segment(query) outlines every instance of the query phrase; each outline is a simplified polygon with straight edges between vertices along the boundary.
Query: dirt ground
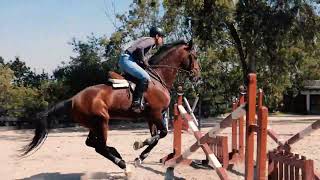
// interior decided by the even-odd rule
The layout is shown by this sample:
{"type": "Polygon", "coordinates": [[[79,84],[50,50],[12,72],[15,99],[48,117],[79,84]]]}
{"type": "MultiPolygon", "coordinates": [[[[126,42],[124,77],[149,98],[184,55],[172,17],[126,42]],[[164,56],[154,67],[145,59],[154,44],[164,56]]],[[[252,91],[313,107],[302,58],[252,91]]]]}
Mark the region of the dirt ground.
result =
{"type": "MultiPolygon", "coordinates": [[[[64,180],[93,179],[125,179],[123,171],[109,161],[105,159],[94,151],[94,149],[87,147],[84,142],[88,133],[87,130],[80,127],[74,127],[72,128],[62,128],[52,130],[43,146],[35,153],[27,158],[21,159],[17,158],[18,151],[22,146],[28,143],[32,135],[33,131],[29,130],[11,130],[7,128],[0,128],[0,180],[22,179],[43,180],[51,180],[60,179],[64,180]]],[[[109,134],[108,145],[116,147],[126,161],[130,163],[137,157],[142,150],[134,151],[132,147],[134,140],[143,140],[149,136],[149,132],[144,123],[138,124],[134,124],[129,122],[122,126],[112,126],[109,134]]],[[[150,179],[154,180],[161,179],[165,179],[166,168],[159,163],[159,159],[172,151],[172,133],[169,133],[167,137],[161,140],[141,166],[134,169],[133,179],[150,179]]],[[[283,141],[316,120],[320,118],[320,116],[299,116],[290,115],[278,117],[270,117],[270,127],[280,135],[283,141]]],[[[303,154],[309,159],[313,159],[317,170],[320,170],[320,130],[293,145],[293,152],[303,154]]],[[[181,166],[179,166],[174,170],[176,179],[201,179],[205,180],[218,178],[214,170],[181,166]]],[[[244,173],[243,165],[238,165],[231,171],[227,171],[232,179],[243,179],[244,173]]],[[[183,146],[187,147],[196,141],[192,134],[183,133],[183,146]]],[[[203,120],[204,128],[201,130],[208,131],[217,120],[214,118],[203,120]]],[[[202,159],[205,157],[200,148],[192,157],[196,159],[202,159]]],[[[276,146],[269,137],[268,142],[268,149],[270,150],[276,146]]],[[[220,134],[230,136],[232,130],[228,128],[220,134]]]]}

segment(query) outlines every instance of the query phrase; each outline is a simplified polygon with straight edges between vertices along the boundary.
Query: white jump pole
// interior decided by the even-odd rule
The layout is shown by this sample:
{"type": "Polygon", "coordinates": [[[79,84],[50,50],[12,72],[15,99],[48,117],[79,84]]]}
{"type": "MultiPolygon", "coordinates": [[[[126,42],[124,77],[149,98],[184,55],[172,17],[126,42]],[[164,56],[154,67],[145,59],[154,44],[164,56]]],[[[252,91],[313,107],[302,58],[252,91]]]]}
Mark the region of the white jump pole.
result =
{"type": "Polygon", "coordinates": [[[183,96],[184,103],[185,103],[188,110],[193,120],[197,127],[198,126],[199,126],[198,122],[193,112],[193,110],[192,110],[188,101],[185,96],[184,98],[183,96]]]}

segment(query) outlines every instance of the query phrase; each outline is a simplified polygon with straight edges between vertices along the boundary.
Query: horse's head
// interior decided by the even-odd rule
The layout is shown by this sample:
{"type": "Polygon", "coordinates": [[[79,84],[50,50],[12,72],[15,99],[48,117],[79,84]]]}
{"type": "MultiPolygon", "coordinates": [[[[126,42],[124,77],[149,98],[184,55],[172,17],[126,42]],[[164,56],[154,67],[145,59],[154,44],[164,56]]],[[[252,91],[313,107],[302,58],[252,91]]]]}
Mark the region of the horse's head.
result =
{"type": "Polygon", "coordinates": [[[194,50],[192,41],[191,40],[188,44],[183,47],[183,48],[185,51],[183,54],[182,58],[181,67],[183,69],[190,72],[190,79],[193,81],[198,81],[200,78],[200,66],[197,60],[197,58],[195,50],[194,50]]]}
{"type": "Polygon", "coordinates": [[[188,43],[184,41],[176,41],[176,42],[162,46],[154,56],[148,61],[152,68],[157,68],[160,73],[163,77],[167,77],[166,80],[172,85],[173,81],[172,77],[175,77],[177,70],[182,70],[188,72],[192,81],[198,81],[200,77],[200,68],[195,52],[193,48],[192,41],[188,43]],[[174,73],[174,75],[171,74],[174,73]]]}

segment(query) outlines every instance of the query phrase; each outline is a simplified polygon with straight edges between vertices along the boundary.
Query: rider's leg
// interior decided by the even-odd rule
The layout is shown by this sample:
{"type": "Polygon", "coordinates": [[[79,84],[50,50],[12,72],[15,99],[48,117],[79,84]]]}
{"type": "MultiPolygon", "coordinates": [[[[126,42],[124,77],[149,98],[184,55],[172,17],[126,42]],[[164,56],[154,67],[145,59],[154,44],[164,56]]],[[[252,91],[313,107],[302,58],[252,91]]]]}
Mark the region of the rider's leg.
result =
{"type": "Polygon", "coordinates": [[[133,96],[132,109],[135,111],[139,112],[139,111],[144,109],[144,106],[142,102],[143,93],[147,90],[148,86],[148,83],[149,81],[145,79],[143,79],[139,81],[136,86],[133,96]]]}
{"type": "Polygon", "coordinates": [[[133,101],[132,106],[133,110],[137,110],[137,111],[141,110],[142,107],[143,109],[143,105],[141,102],[143,94],[147,89],[148,88],[148,84],[151,78],[150,77],[148,73],[135,62],[134,61],[129,55],[124,54],[124,55],[121,56],[119,63],[120,68],[125,72],[137,78],[139,81],[137,84],[133,97],[133,101]]]}

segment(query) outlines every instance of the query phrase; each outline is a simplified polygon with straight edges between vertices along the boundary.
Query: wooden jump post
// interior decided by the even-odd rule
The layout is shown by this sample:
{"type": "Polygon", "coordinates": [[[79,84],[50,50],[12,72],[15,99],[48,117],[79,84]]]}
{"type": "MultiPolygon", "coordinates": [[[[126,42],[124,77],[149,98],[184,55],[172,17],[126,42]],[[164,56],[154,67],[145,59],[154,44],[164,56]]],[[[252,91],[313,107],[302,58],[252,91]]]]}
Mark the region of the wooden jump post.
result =
{"type": "Polygon", "coordinates": [[[245,157],[245,179],[249,180],[258,179],[263,180],[267,178],[272,179],[299,179],[312,180],[310,179],[320,180],[319,175],[313,170],[313,160],[308,160],[303,156],[290,152],[290,145],[294,144],[307,135],[320,128],[320,120],[316,121],[284,142],[280,141],[277,134],[267,127],[268,117],[268,109],[263,106],[263,91],[259,89],[257,103],[256,100],[256,74],[248,74],[248,80],[249,84],[246,96],[246,103],[244,103],[245,97],[240,95],[239,101],[233,103],[233,112],[218,124],[212,128],[205,134],[201,133],[194,122],[195,117],[187,113],[182,105],[183,97],[182,87],[179,89],[178,100],[174,107],[174,135],[173,152],[161,160],[166,166],[174,167],[179,164],[189,164],[193,161],[187,157],[200,148],[202,148],[208,159],[213,165],[217,173],[221,179],[228,179],[226,168],[228,168],[229,163],[243,158],[244,151],[243,138],[243,119],[241,120],[246,113],[246,134],[245,157]],[[181,141],[182,122],[187,122],[197,140],[193,145],[183,152],[181,148],[182,140],[181,141]],[[229,155],[227,144],[227,137],[221,137],[216,135],[227,127],[232,127],[232,151],[229,155]],[[266,171],[267,153],[267,149],[266,144],[268,135],[278,144],[278,148],[268,153],[269,164],[268,168],[268,172],[266,171]],[[256,167],[254,170],[254,138],[255,132],[257,135],[257,150],[256,167]],[[256,106],[258,110],[258,117],[256,120],[256,106]],[[239,127],[239,137],[237,137],[238,133],[237,127],[239,127]],[[221,148],[216,151],[212,149],[221,148]],[[212,148],[213,144],[216,147],[212,148]],[[228,158],[231,154],[231,159],[228,158]]]}
{"type": "MultiPolygon", "coordinates": [[[[266,179],[266,147],[267,125],[267,121],[268,111],[266,107],[259,107],[258,124],[255,124],[256,100],[256,74],[248,74],[249,82],[247,97],[247,104],[242,104],[237,108],[228,116],[205,134],[201,133],[193,121],[192,118],[186,111],[182,105],[182,91],[178,98],[178,102],[175,106],[175,111],[174,134],[174,138],[178,138],[178,140],[174,140],[174,149],[172,153],[161,160],[166,166],[174,167],[179,163],[190,164],[191,160],[187,158],[198,149],[202,148],[204,152],[213,165],[217,173],[221,179],[228,179],[225,167],[222,167],[220,163],[210,147],[210,145],[217,136],[215,135],[227,127],[231,127],[234,122],[246,113],[246,143],[245,164],[246,162],[245,179],[253,179],[266,179]],[[197,140],[193,145],[188,148],[185,152],[181,153],[181,129],[182,119],[187,122],[197,140]],[[254,162],[253,158],[254,152],[254,133],[256,132],[258,136],[257,141],[257,174],[254,178],[254,162]]],[[[237,146],[233,144],[232,148],[239,154],[243,153],[243,150],[237,150],[237,146]]],[[[232,134],[237,134],[234,130],[232,134]]],[[[233,142],[235,142],[236,138],[233,138],[233,142]]]]}
{"type": "Polygon", "coordinates": [[[247,104],[246,119],[246,137],[245,160],[245,179],[250,180],[257,179],[262,180],[266,179],[266,169],[267,149],[267,145],[266,141],[267,135],[268,114],[268,110],[266,107],[262,106],[258,108],[258,114],[257,125],[255,120],[256,110],[256,93],[257,85],[256,74],[250,73],[248,76],[248,82],[247,101],[246,106],[247,104]],[[254,136],[257,132],[257,148],[256,177],[254,177],[254,136]]]}
{"type": "Polygon", "coordinates": [[[161,159],[161,162],[168,166],[174,167],[177,163],[181,163],[187,165],[191,164],[192,160],[186,158],[190,155],[200,147],[201,147],[207,156],[209,160],[213,165],[218,175],[222,179],[228,179],[228,177],[225,169],[224,169],[212,150],[209,145],[210,143],[206,142],[207,139],[203,139],[203,134],[199,130],[195,122],[197,122],[192,118],[196,117],[189,115],[185,109],[182,105],[183,94],[182,87],[178,87],[178,99],[177,104],[174,105],[174,114],[175,118],[174,123],[174,142],[173,146],[174,148],[172,153],[165,157],[161,159]],[[183,118],[187,122],[189,127],[198,141],[198,142],[191,146],[187,151],[182,154],[181,151],[181,142],[182,124],[183,118]]]}
{"type": "MultiPolygon", "coordinates": [[[[267,129],[268,136],[275,141],[278,145],[278,147],[268,153],[269,164],[268,167],[268,178],[274,180],[290,179],[291,180],[300,180],[301,178],[304,180],[320,180],[320,176],[314,169],[314,164],[313,160],[306,159],[306,157],[298,154],[291,153],[291,145],[292,145],[300,140],[304,137],[319,129],[320,127],[320,120],[317,120],[307,127],[294,135],[287,140],[283,142],[279,141],[279,136],[270,128],[267,129]]],[[[263,100],[263,91],[259,88],[258,99],[258,106],[262,108],[263,100]]]]}
{"type": "MultiPolygon", "coordinates": [[[[231,144],[232,148],[232,152],[230,152],[230,163],[238,163],[243,161],[244,159],[244,117],[242,116],[238,119],[233,121],[232,124],[232,134],[231,136],[232,140],[231,144]]],[[[232,105],[232,109],[233,111],[238,107],[244,104],[245,98],[245,94],[244,92],[240,92],[239,100],[236,100],[232,105]]]]}

